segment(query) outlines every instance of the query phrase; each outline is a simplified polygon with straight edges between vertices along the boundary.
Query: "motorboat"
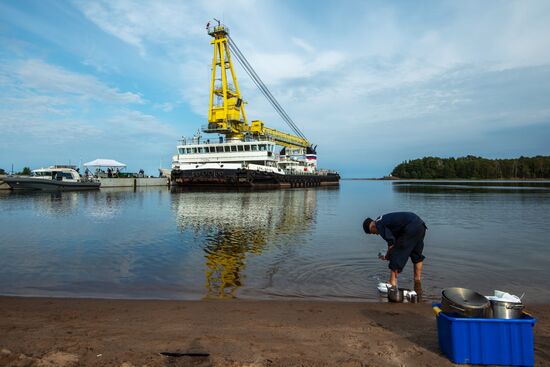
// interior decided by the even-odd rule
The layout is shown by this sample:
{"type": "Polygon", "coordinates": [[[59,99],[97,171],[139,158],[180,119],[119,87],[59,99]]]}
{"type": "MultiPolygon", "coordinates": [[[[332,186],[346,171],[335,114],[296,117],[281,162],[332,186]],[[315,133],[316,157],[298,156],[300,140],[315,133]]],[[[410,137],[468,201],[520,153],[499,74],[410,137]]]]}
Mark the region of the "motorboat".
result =
{"type": "Polygon", "coordinates": [[[4,182],[8,184],[12,190],[13,189],[56,191],[91,190],[97,190],[100,186],[100,182],[92,176],[81,176],[74,166],[65,166],[58,165],[32,170],[30,176],[8,176],[3,178],[4,182]]]}

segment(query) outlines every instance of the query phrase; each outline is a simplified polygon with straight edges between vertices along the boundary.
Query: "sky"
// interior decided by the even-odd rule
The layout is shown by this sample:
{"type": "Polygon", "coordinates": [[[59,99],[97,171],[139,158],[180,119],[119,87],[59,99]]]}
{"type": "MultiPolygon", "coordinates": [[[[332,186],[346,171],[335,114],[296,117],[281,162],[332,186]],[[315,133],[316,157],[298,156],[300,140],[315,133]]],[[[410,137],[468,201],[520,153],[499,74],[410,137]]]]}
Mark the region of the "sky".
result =
{"type": "MultiPolygon", "coordinates": [[[[445,157],[471,155],[499,158],[550,154],[550,1],[537,1],[299,1],[267,0],[151,1],[101,0],[96,1],[0,0],[0,168],[20,170],[25,166],[35,168],[56,164],[80,164],[100,157],[124,161],[132,173],[142,169],[154,176],[160,166],[169,168],[179,137],[193,135],[207,120],[212,47],[204,25],[213,18],[221,19],[230,29],[232,38],[297,125],[318,148],[319,166],[338,170],[345,177],[378,177],[389,174],[394,166],[406,160],[430,156],[445,157]]],[[[262,119],[269,127],[290,131],[238,64],[236,71],[249,119],[262,119]]]]}

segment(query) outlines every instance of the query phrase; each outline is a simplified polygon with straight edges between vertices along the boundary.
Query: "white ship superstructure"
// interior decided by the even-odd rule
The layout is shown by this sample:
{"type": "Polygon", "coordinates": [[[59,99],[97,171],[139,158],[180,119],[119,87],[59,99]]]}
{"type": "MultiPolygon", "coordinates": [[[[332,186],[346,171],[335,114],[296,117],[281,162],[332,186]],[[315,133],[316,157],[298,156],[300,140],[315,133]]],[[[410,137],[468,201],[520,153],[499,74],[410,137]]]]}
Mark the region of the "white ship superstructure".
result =
{"type": "Polygon", "coordinates": [[[275,142],[267,140],[255,140],[243,141],[235,140],[223,142],[220,138],[213,142],[209,140],[202,140],[199,135],[189,139],[182,139],[182,144],[177,146],[177,154],[173,156],[173,169],[182,170],[191,170],[207,168],[224,169],[240,169],[244,168],[253,170],[283,174],[316,174],[316,154],[307,154],[306,148],[285,148],[280,155],[275,142]]]}

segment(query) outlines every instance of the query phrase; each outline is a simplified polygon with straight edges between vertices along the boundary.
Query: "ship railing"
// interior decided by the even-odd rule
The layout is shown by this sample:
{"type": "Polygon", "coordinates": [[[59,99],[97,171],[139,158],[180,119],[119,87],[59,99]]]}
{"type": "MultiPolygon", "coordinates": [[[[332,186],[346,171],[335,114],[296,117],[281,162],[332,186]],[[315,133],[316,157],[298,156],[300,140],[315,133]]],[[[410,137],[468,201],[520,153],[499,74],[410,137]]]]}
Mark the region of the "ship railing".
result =
{"type": "Polygon", "coordinates": [[[318,175],[318,173],[317,172],[305,171],[301,171],[285,170],[285,173],[295,175],[309,176],[314,175],[318,175]]]}
{"type": "Polygon", "coordinates": [[[317,169],[317,173],[320,174],[326,175],[333,174],[338,174],[338,172],[334,170],[328,169],[317,169]]]}
{"type": "Polygon", "coordinates": [[[325,176],[328,175],[337,174],[337,172],[333,170],[323,169],[319,169],[321,170],[309,171],[303,171],[285,170],[285,173],[296,175],[302,175],[306,176],[311,175],[321,175],[325,176]]]}
{"type": "MultiPolygon", "coordinates": [[[[225,144],[232,142],[225,139],[220,140],[219,138],[210,139],[210,138],[205,139],[202,137],[193,136],[195,137],[183,137],[179,139],[180,145],[197,145],[220,144],[225,144]]],[[[264,142],[266,141],[276,143],[275,140],[266,137],[259,140],[255,139],[251,137],[245,137],[243,142],[255,142],[260,141],[264,142]]]]}

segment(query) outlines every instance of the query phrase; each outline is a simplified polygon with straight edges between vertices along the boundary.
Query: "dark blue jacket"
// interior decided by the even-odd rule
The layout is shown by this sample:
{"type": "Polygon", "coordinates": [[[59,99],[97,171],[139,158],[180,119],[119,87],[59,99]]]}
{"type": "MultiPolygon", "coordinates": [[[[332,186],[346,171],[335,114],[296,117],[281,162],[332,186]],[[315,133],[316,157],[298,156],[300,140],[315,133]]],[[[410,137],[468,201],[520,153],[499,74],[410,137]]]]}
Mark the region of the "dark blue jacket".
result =
{"type": "Polygon", "coordinates": [[[405,235],[410,231],[415,231],[422,227],[427,228],[421,218],[413,212],[394,212],[382,215],[375,220],[375,224],[379,234],[389,245],[393,245],[396,243],[397,239],[405,235]]]}

